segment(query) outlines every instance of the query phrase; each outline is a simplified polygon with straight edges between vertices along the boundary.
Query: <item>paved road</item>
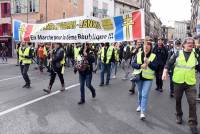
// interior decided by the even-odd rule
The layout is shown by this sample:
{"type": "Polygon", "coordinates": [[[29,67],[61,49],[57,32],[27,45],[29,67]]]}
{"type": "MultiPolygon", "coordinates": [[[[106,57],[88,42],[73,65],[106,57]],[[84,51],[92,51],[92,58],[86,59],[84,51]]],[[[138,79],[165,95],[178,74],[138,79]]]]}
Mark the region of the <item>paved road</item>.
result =
{"type": "MultiPolygon", "coordinates": [[[[147,120],[144,122],[139,119],[139,115],[136,111],[136,95],[129,95],[128,90],[130,87],[130,81],[122,81],[119,77],[123,73],[120,71],[117,79],[111,81],[111,85],[104,87],[98,87],[99,81],[99,75],[95,73],[93,80],[93,84],[97,91],[97,99],[92,99],[91,94],[87,89],[86,98],[86,104],[81,106],[76,105],[80,97],[78,82],[78,75],[74,75],[72,69],[66,69],[65,80],[68,91],[62,92],[57,92],[60,87],[59,81],[56,81],[53,87],[53,95],[48,96],[41,90],[47,86],[49,81],[48,73],[40,74],[38,71],[31,68],[29,73],[32,81],[32,89],[25,89],[21,88],[24,83],[19,71],[19,67],[12,65],[0,65],[0,134],[189,134],[190,132],[187,124],[188,108],[185,96],[183,102],[183,111],[185,111],[184,118],[185,122],[182,126],[175,124],[175,100],[169,98],[167,89],[164,93],[160,93],[154,90],[151,91],[147,120]]],[[[198,115],[200,115],[199,109],[200,105],[198,103],[198,115]]],[[[168,83],[165,83],[165,90],[168,87],[168,83]]],[[[155,89],[155,83],[152,88],[155,89]]]]}

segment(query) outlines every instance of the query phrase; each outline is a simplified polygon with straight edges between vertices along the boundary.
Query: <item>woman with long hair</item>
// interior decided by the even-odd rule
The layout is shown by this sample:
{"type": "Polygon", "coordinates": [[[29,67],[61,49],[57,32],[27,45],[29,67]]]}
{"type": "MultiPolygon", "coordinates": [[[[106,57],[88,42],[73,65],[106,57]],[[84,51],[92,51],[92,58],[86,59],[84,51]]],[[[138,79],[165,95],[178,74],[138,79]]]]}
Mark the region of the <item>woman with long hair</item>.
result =
{"type": "Polygon", "coordinates": [[[143,46],[143,50],[139,52],[138,53],[135,58],[132,64],[132,65],[134,69],[135,80],[138,88],[138,103],[137,112],[140,112],[140,119],[143,120],[146,118],[145,114],[147,110],[147,106],[148,98],[151,88],[153,80],[155,76],[155,71],[157,67],[156,56],[156,55],[152,53],[152,43],[151,41],[146,39],[143,46]]]}

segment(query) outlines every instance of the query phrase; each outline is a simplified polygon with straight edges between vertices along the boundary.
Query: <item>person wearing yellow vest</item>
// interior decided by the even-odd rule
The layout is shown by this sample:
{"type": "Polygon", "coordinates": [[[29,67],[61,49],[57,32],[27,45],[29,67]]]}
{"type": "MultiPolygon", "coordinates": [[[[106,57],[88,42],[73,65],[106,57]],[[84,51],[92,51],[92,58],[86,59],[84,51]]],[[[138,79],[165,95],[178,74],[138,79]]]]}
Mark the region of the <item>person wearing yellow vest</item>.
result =
{"type": "MultiPolygon", "coordinates": [[[[142,40],[137,40],[136,43],[135,48],[131,51],[132,55],[132,61],[133,61],[135,57],[137,54],[137,53],[141,52],[143,48],[142,49],[143,44],[142,46],[143,43],[142,40]]],[[[132,94],[131,95],[135,94],[135,90],[136,84],[134,80],[134,78],[133,76],[130,80],[131,80],[131,89],[128,91],[132,94]]],[[[134,74],[132,75],[134,76],[134,74]]]]}
{"type": "Polygon", "coordinates": [[[145,120],[146,117],[145,114],[147,110],[148,98],[151,88],[153,80],[155,76],[155,71],[157,67],[156,56],[156,55],[151,52],[152,50],[152,45],[151,41],[147,40],[144,43],[143,47],[143,51],[139,52],[134,59],[133,63],[132,61],[132,66],[134,69],[135,80],[138,90],[138,106],[136,111],[139,112],[140,112],[140,118],[141,120],[145,120]]]}
{"type": "Polygon", "coordinates": [[[57,73],[60,80],[62,88],[61,87],[60,91],[65,91],[65,84],[63,75],[64,73],[65,56],[65,52],[63,48],[61,43],[56,43],[54,44],[55,48],[52,52],[49,53],[53,53],[50,55],[52,55],[50,61],[52,67],[51,70],[51,76],[49,84],[48,89],[43,89],[43,91],[49,94],[50,93],[56,77],[56,75],[57,73]]]}
{"type": "Polygon", "coordinates": [[[171,66],[174,66],[173,74],[174,92],[175,97],[176,101],[176,123],[178,124],[182,124],[182,118],[183,114],[182,107],[181,103],[184,92],[185,92],[186,96],[189,106],[189,124],[192,134],[196,134],[198,133],[197,128],[197,124],[196,103],[196,98],[197,92],[195,87],[197,82],[196,77],[196,70],[199,71],[199,66],[197,50],[198,49],[194,50],[194,39],[191,37],[189,37],[184,40],[183,45],[183,50],[178,51],[177,53],[172,55],[168,60],[163,73],[162,78],[165,81],[168,77],[168,71],[171,66]]]}
{"type": "Polygon", "coordinates": [[[81,49],[77,44],[74,48],[74,60],[76,61],[78,56],[79,56],[80,49],[81,49]]]}
{"type": "Polygon", "coordinates": [[[23,87],[24,88],[30,88],[31,81],[30,80],[28,74],[28,72],[30,64],[32,64],[32,59],[33,57],[32,52],[30,48],[26,43],[22,42],[21,45],[21,47],[19,49],[19,58],[21,73],[26,83],[23,87]]]}
{"type": "Polygon", "coordinates": [[[106,85],[109,85],[110,77],[111,62],[114,60],[114,49],[112,45],[110,47],[109,43],[105,43],[105,47],[102,47],[100,56],[101,60],[101,64],[100,79],[100,85],[98,86],[104,86],[104,76],[105,72],[107,72],[106,83],[106,85]]]}
{"type": "Polygon", "coordinates": [[[113,74],[112,78],[115,79],[116,79],[117,69],[117,68],[119,61],[119,48],[118,43],[114,43],[113,45],[114,51],[114,59],[111,63],[111,76],[113,74]]]}

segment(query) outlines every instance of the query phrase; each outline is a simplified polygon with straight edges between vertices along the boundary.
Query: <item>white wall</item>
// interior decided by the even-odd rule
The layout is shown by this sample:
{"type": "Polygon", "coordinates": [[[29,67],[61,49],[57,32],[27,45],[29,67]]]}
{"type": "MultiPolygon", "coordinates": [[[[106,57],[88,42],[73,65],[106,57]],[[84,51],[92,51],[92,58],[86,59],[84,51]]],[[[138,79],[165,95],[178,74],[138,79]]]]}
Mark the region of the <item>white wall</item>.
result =
{"type": "Polygon", "coordinates": [[[181,40],[184,40],[185,37],[186,39],[187,35],[187,24],[183,22],[175,22],[175,38],[179,38],[177,39],[181,38],[181,40]]]}

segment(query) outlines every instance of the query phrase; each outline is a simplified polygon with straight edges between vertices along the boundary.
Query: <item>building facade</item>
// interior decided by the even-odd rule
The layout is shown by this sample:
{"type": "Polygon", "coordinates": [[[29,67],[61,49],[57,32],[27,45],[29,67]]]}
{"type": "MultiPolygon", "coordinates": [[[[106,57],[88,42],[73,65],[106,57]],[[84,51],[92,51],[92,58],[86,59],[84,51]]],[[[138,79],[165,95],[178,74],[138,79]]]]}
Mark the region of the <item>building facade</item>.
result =
{"type": "Polygon", "coordinates": [[[54,0],[11,0],[11,8],[12,18],[21,20],[25,22],[34,23],[40,23],[52,20],[65,18],[69,17],[80,16],[84,15],[83,5],[84,0],[59,0],[59,2],[57,2],[54,0]]]}
{"type": "Polygon", "coordinates": [[[171,27],[168,27],[168,36],[167,34],[168,38],[168,41],[174,40],[175,28],[171,27]]]}
{"type": "Polygon", "coordinates": [[[161,27],[161,37],[166,41],[168,37],[168,27],[164,25],[161,27]]]}
{"type": "Polygon", "coordinates": [[[12,16],[14,19],[18,19],[24,21],[24,22],[35,23],[39,23],[46,22],[51,20],[60,19],[78,16],[93,16],[101,18],[114,16],[114,0],[59,0],[59,2],[58,2],[54,0],[11,0],[11,9],[12,16]]]}
{"type": "Polygon", "coordinates": [[[174,38],[177,39],[181,39],[181,41],[183,41],[185,37],[186,38],[188,35],[188,29],[187,31],[188,22],[184,21],[175,21],[174,25],[175,27],[175,31],[174,38]]]}
{"type": "Polygon", "coordinates": [[[10,0],[1,0],[0,3],[0,49],[1,51],[2,43],[3,43],[7,46],[9,51],[8,50],[7,56],[11,57],[12,55],[12,49],[13,51],[12,44],[12,39],[11,24],[11,14],[10,10],[11,8],[10,4],[10,0]]]}
{"type": "Polygon", "coordinates": [[[100,18],[111,17],[115,16],[114,15],[114,0],[84,0],[84,14],[82,15],[88,16],[92,16],[100,18]]]}
{"type": "Polygon", "coordinates": [[[191,0],[191,20],[190,27],[192,36],[196,36],[197,34],[197,24],[200,24],[200,9],[199,4],[200,6],[200,0],[191,0]]]}
{"type": "Polygon", "coordinates": [[[138,0],[115,0],[114,7],[114,15],[117,16],[132,12],[133,11],[140,9],[140,1],[138,0]]]}
{"type": "Polygon", "coordinates": [[[140,3],[140,8],[143,8],[145,13],[145,36],[150,36],[150,18],[151,14],[150,13],[150,9],[151,5],[150,0],[141,0],[139,1],[140,3]]]}
{"type": "Polygon", "coordinates": [[[156,39],[161,36],[161,30],[162,22],[161,21],[154,12],[149,13],[151,14],[150,19],[150,37],[154,39],[156,39]]]}

